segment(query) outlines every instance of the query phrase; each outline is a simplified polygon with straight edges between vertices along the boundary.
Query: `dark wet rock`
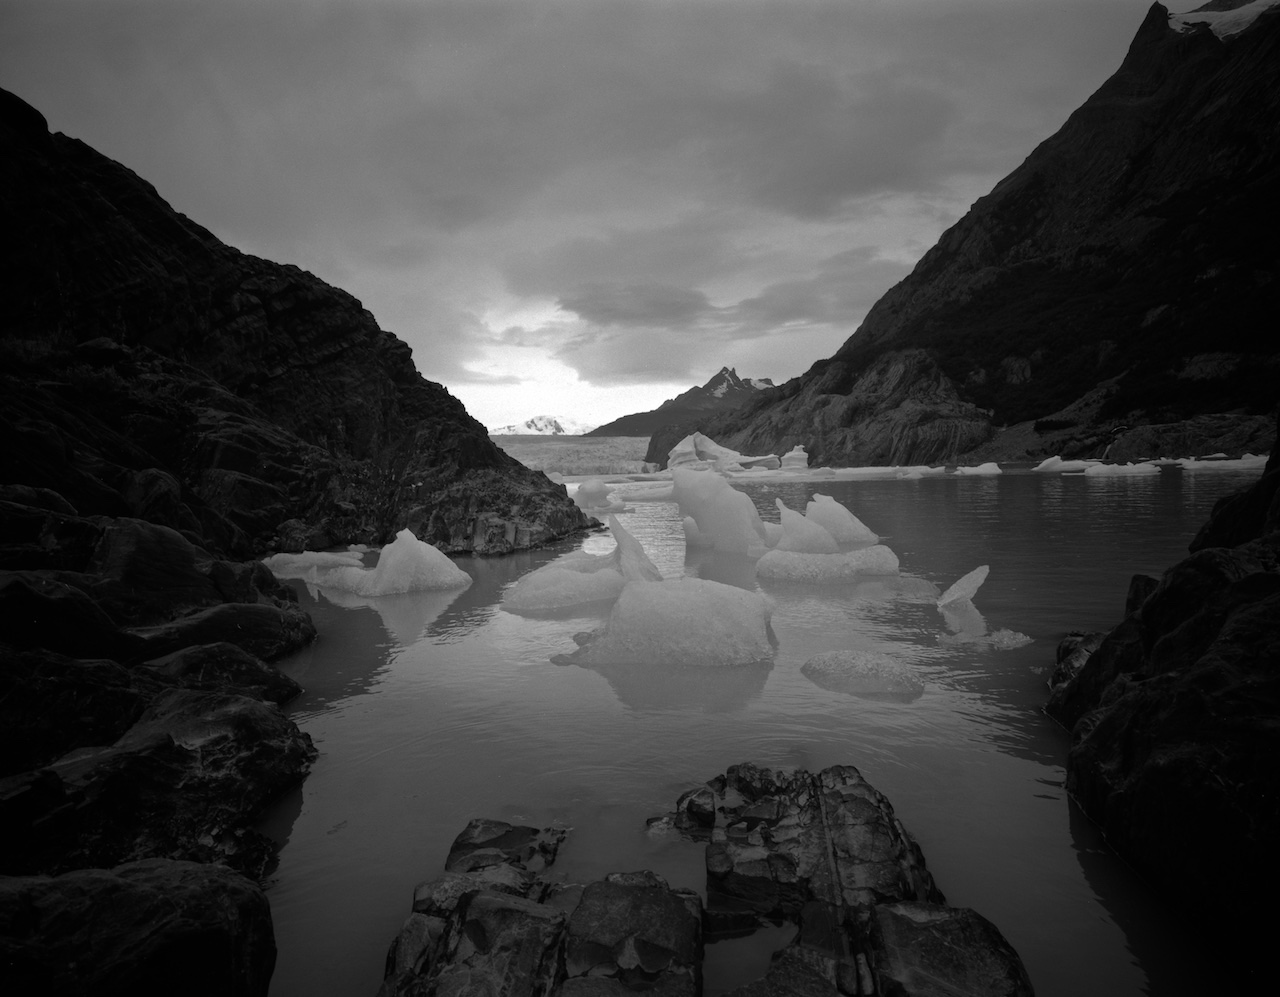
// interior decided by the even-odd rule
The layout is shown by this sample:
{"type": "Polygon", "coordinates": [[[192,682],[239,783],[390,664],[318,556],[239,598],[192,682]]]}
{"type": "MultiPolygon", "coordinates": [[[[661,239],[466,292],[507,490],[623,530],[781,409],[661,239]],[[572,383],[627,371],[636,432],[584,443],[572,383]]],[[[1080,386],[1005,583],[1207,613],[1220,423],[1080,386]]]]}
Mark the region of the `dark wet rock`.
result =
{"type": "Polygon", "coordinates": [[[95,601],[74,585],[34,572],[0,572],[0,615],[5,621],[5,640],[19,649],[42,648],[76,657],[106,656],[121,660],[132,660],[142,653],[147,644],[139,636],[122,631],[95,601]]]}
{"type": "Polygon", "coordinates": [[[907,899],[943,900],[927,869],[919,848],[895,815],[887,799],[870,785],[853,766],[834,766],[815,775],[804,771],[789,773],[745,764],[730,767],[723,777],[718,810],[720,816],[707,852],[708,906],[747,909],[761,916],[795,916],[811,899],[835,906],[853,906],[907,899]]]}
{"type": "Polygon", "coordinates": [[[153,856],[222,862],[258,876],[274,861],[274,845],[251,829],[252,822],[268,804],[303,778],[317,754],[309,739],[273,705],[246,696],[175,688],[160,694],[119,739],[107,746],[77,748],[32,776],[14,776],[0,783],[0,799],[16,799],[27,819],[6,824],[7,846],[0,857],[4,873],[14,874],[102,866],[153,856]]]}
{"type": "Polygon", "coordinates": [[[707,849],[707,910],[693,891],[674,889],[652,872],[615,873],[583,886],[549,882],[527,867],[552,862],[565,833],[484,820],[472,821],[455,842],[443,877],[418,885],[412,912],[389,949],[381,997],[443,995],[462,991],[588,997],[642,992],[692,997],[701,992],[703,937],[751,934],[765,919],[787,918],[797,929],[762,978],[734,992],[734,997],[830,997],[835,994],[926,995],[961,994],[1028,997],[1032,991],[1019,958],[994,926],[973,911],[946,907],[916,846],[886,800],[851,766],[836,766],[815,774],[743,764],[680,796],[675,813],[658,822],[705,840],[710,825],[714,837],[707,849]]]}
{"type": "Polygon", "coordinates": [[[1174,902],[1189,912],[1210,907],[1219,912],[1208,928],[1234,965],[1259,974],[1265,970],[1258,954],[1268,944],[1266,930],[1247,913],[1255,899],[1280,889],[1280,869],[1273,848],[1280,835],[1280,630],[1280,532],[1255,533],[1269,527],[1267,518],[1238,514],[1267,504],[1276,471],[1268,471],[1252,489],[1215,508],[1214,518],[1192,545],[1193,553],[1167,571],[1152,592],[1089,654],[1077,673],[1052,690],[1046,711],[1073,731],[1066,786],[1120,854],[1174,902]],[[1206,537],[1241,538],[1236,546],[1203,546],[1206,537]]]}
{"type": "Polygon", "coordinates": [[[613,874],[585,886],[547,882],[537,874],[553,861],[566,832],[562,830],[513,826],[502,821],[473,820],[451,847],[444,877],[419,885],[414,894],[414,909],[389,950],[381,996],[452,994],[462,989],[499,995],[631,993],[635,990],[694,996],[698,991],[701,949],[701,902],[695,893],[671,889],[660,877],[648,872],[613,874]]]}
{"type": "Polygon", "coordinates": [[[1056,654],[1056,663],[1047,683],[1051,693],[1055,693],[1076,677],[1081,669],[1106,638],[1107,633],[1099,631],[1084,632],[1076,631],[1069,634],[1059,643],[1056,654]]]}
{"type": "Polygon", "coordinates": [[[265,997],[276,956],[269,906],[263,890],[234,871],[219,865],[152,859],[105,869],[80,870],[55,877],[41,876],[0,878],[0,985],[6,994],[69,997],[177,993],[214,997],[265,997]]]}
{"type": "Polygon", "coordinates": [[[300,694],[303,689],[294,680],[274,667],[236,645],[225,642],[190,646],[144,663],[145,668],[155,674],[175,681],[185,687],[213,691],[232,689],[243,695],[253,695],[282,706],[300,694]]]}
{"type": "Polygon", "coordinates": [[[0,777],[44,766],[76,748],[113,743],[140,717],[150,702],[164,687],[161,681],[140,670],[128,668],[114,660],[74,658],[44,649],[22,650],[0,645],[0,777]]]}
{"type": "Polygon", "coordinates": [[[869,942],[878,995],[909,995],[983,994],[992,997],[1024,997],[1033,993],[1031,983],[1016,953],[993,924],[971,909],[913,902],[878,905],[871,916],[869,942]]]}
{"type": "Polygon", "coordinates": [[[308,614],[295,604],[280,606],[257,603],[224,603],[156,626],[134,628],[129,632],[145,640],[145,657],[162,656],[192,645],[226,642],[234,644],[254,655],[268,661],[275,660],[310,643],[315,637],[315,628],[308,614]]]}

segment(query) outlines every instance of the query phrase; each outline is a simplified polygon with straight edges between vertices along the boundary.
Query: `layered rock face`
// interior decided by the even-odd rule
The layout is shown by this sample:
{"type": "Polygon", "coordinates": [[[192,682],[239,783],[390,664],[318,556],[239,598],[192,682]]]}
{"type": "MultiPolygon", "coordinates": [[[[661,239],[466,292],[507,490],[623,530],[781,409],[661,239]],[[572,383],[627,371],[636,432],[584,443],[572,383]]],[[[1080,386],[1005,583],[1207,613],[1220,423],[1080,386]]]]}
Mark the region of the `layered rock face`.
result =
{"type": "Polygon", "coordinates": [[[1280,865],[1274,852],[1280,828],[1280,617],[1280,449],[1276,449],[1259,483],[1219,502],[1212,517],[1191,545],[1192,553],[1157,580],[1138,577],[1131,588],[1125,620],[1109,633],[1088,636],[1062,648],[1046,711],[1072,730],[1067,787],[1117,850],[1174,901],[1190,911],[1214,910],[1207,923],[1237,968],[1254,971],[1260,984],[1272,927],[1266,918],[1257,918],[1257,900],[1280,890],[1280,865]]]}
{"type": "Polygon", "coordinates": [[[0,211],[8,236],[0,283],[7,311],[2,340],[4,421],[13,428],[0,448],[0,482],[56,489],[82,514],[139,514],[142,504],[175,527],[195,530],[226,550],[385,541],[405,525],[443,550],[496,553],[543,543],[584,527],[585,520],[557,486],[499,451],[457,400],[416,372],[407,345],[382,329],[356,299],[300,270],[239,253],[167,205],[147,182],[73,138],[49,133],[40,114],[11,94],[0,94],[0,211]]]}
{"type": "Polygon", "coordinates": [[[894,455],[904,463],[955,459],[985,443],[984,457],[1099,456],[1120,429],[1150,428],[1133,442],[1136,456],[1181,455],[1180,444],[1202,453],[1248,446],[1264,453],[1272,439],[1242,440],[1236,422],[1271,412],[1278,361],[1273,341],[1261,334],[1280,279],[1269,220],[1280,212],[1280,10],[1263,11],[1245,32],[1221,39],[1204,25],[1183,29],[1157,3],[1150,9],[1118,71],[1047,140],[948,231],[905,279],[885,294],[834,357],[741,410],[695,427],[742,452],[778,452],[802,442],[818,463],[864,463],[878,434],[875,425],[896,422],[909,436],[894,455]],[[918,433],[917,396],[877,394],[863,383],[891,357],[922,350],[934,371],[929,401],[937,429],[918,433]],[[1199,415],[1232,413],[1231,425],[1187,424],[1199,415]],[[1001,427],[1025,423],[1026,431],[988,440],[1001,427]]]}

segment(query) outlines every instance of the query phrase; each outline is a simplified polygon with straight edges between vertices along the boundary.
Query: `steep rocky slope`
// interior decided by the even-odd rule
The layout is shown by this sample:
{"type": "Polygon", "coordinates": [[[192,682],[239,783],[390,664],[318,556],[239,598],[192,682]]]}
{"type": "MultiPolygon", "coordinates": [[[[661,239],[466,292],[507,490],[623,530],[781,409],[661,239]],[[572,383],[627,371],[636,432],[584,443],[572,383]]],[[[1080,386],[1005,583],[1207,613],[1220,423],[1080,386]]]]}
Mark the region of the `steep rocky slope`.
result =
{"type": "Polygon", "coordinates": [[[42,115],[11,94],[0,92],[0,212],[5,230],[0,292],[5,302],[3,413],[12,430],[0,446],[0,483],[46,486],[62,493],[80,513],[139,514],[137,495],[151,487],[164,490],[168,525],[200,532],[206,541],[236,549],[385,540],[404,525],[446,551],[498,552],[541,543],[583,527],[585,521],[559,488],[502,453],[456,399],[416,371],[407,345],[381,328],[357,300],[300,269],[241,254],[171,208],[147,182],[77,140],[49,132],[42,115]]]}
{"type": "Polygon", "coordinates": [[[879,299],[857,331],[833,357],[739,411],[699,427],[723,443],[744,452],[782,452],[802,442],[817,462],[937,461],[985,448],[986,456],[1097,455],[1139,426],[1147,431],[1138,446],[1158,455],[1171,434],[1194,451],[1218,450],[1220,423],[1193,420],[1207,414],[1231,414],[1233,435],[1265,453],[1280,364],[1268,317],[1280,270],[1270,222],[1280,211],[1280,7],[1262,11],[1244,32],[1221,38],[1206,25],[1186,24],[1155,3],[1142,23],[1119,70],[1047,140],[939,239],[910,275],[879,299]]]}
{"type": "Polygon", "coordinates": [[[739,407],[756,397],[760,392],[774,386],[769,379],[740,377],[735,369],[725,366],[705,384],[692,387],[679,395],[663,402],[657,409],[625,416],[596,428],[585,436],[646,436],[667,425],[699,420],[709,414],[739,407]]]}

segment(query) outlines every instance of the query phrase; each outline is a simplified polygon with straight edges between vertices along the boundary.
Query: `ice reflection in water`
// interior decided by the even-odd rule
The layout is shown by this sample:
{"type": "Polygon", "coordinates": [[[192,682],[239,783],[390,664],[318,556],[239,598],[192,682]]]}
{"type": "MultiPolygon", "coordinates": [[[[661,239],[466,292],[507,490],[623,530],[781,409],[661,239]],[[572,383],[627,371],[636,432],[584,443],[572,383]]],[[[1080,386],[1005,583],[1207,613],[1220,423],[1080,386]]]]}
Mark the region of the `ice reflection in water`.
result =
{"type": "MultiPolygon", "coordinates": [[[[321,631],[319,641],[284,665],[308,690],[291,709],[321,749],[321,759],[300,793],[281,804],[266,830],[288,841],[271,895],[279,951],[273,996],[369,993],[377,988],[386,946],[408,911],[413,884],[438,874],[452,838],[474,815],[575,828],[554,870],[578,880],[621,869],[652,868],[678,886],[703,887],[702,848],[645,831],[645,818],[667,811],[679,793],[741,760],[815,768],[854,763],[887,795],[919,841],[950,903],[974,907],[999,925],[1023,956],[1039,994],[1128,994],[1150,985],[1167,994],[1210,992],[1193,945],[1070,807],[1061,788],[1068,736],[1040,713],[1056,641],[1069,629],[1110,627],[1120,612],[1131,573],[1158,574],[1178,558],[1215,499],[1257,475],[1162,475],[1118,479],[1033,475],[751,486],[757,508],[776,517],[774,498],[800,509],[815,489],[843,501],[899,555],[907,580],[825,589],[778,585],[760,586],[774,604],[772,625],[779,644],[770,669],[689,678],[554,665],[551,658],[574,649],[573,634],[603,625],[607,610],[565,620],[516,617],[498,608],[506,586],[575,545],[503,558],[459,560],[476,582],[444,605],[344,607],[300,593],[321,631]],[[910,704],[824,691],[801,673],[801,666],[818,653],[853,646],[890,651],[919,672],[926,690],[910,704]],[[937,592],[982,563],[991,573],[974,600],[986,636],[1006,628],[1035,638],[1032,644],[1007,650],[952,637],[976,630],[976,620],[949,621],[936,607],[937,592]]],[[[628,502],[635,511],[619,518],[667,578],[692,575],[755,588],[749,562],[698,552],[686,559],[678,514],[671,504],[628,502]]],[[[598,534],[575,546],[599,554],[612,550],[612,538],[598,534]]]]}

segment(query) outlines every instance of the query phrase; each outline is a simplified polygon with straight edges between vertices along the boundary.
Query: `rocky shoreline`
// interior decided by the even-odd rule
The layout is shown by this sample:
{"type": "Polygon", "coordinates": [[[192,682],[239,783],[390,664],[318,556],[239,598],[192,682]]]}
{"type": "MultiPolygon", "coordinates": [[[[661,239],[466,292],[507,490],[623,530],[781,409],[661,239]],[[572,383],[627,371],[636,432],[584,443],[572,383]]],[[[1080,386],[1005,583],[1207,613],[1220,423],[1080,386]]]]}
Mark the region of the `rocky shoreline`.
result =
{"type": "Polygon", "coordinates": [[[1124,620],[1108,633],[1074,634],[1060,646],[1046,711],[1072,732],[1066,787],[1119,853],[1172,903],[1192,917],[1211,909],[1203,928],[1224,956],[1224,977],[1240,976],[1242,985],[1262,985],[1274,920],[1257,914],[1257,901],[1280,888],[1275,842],[1280,839],[1280,589],[1280,448],[1277,444],[1258,483],[1221,500],[1190,546],[1190,556],[1167,570],[1161,579],[1135,575],[1126,602],[1124,620]]]}
{"type": "Polygon", "coordinates": [[[567,832],[474,819],[452,844],[442,878],[420,884],[414,891],[413,910],[390,947],[380,997],[483,992],[507,995],[604,995],[640,991],[693,997],[702,991],[703,944],[718,938],[748,936],[764,924],[791,924],[794,938],[774,955],[764,977],[732,991],[733,997],[781,997],[785,995],[919,995],[936,994],[1031,995],[1032,989],[1021,961],[996,927],[975,911],[947,906],[925,865],[924,856],[885,798],[851,766],[834,766],[819,772],[779,771],[745,762],[680,796],[674,812],[649,823],[706,842],[706,906],[694,890],[675,889],[651,871],[615,873],[583,886],[553,880],[549,872],[567,832]]]}

